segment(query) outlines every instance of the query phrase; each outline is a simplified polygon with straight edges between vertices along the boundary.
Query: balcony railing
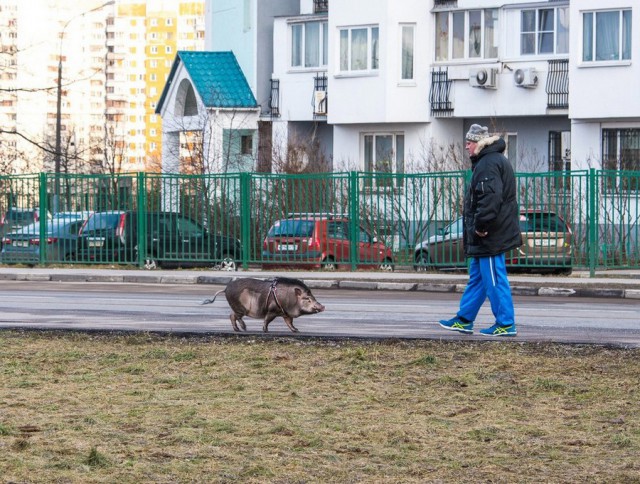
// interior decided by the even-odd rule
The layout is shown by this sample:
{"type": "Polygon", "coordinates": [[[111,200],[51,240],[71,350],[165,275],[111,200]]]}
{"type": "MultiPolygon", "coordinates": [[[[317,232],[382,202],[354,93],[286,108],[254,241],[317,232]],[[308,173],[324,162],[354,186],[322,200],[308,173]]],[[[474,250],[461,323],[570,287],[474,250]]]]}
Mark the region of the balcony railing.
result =
{"type": "Polygon", "coordinates": [[[329,0],[314,0],[314,13],[317,13],[328,12],[328,8],[329,0]]]}
{"type": "Polygon", "coordinates": [[[434,0],[434,8],[457,8],[458,4],[458,0],[434,0]]]}
{"type": "Polygon", "coordinates": [[[279,83],[280,83],[279,79],[271,79],[270,100],[269,99],[270,114],[271,118],[280,117],[279,102],[279,83]]]}
{"type": "Polygon", "coordinates": [[[547,99],[547,107],[550,109],[567,109],[569,104],[569,59],[561,59],[557,60],[548,60],[548,74],[546,86],[547,99]]]}
{"type": "Polygon", "coordinates": [[[328,98],[327,94],[328,80],[327,76],[323,74],[324,75],[317,75],[314,79],[313,106],[314,111],[313,112],[314,118],[321,117],[326,117],[328,110],[328,98]]]}
{"type": "Polygon", "coordinates": [[[448,117],[452,115],[453,111],[453,104],[450,99],[450,95],[452,82],[448,77],[448,72],[447,68],[438,68],[431,71],[431,84],[429,96],[429,100],[431,105],[431,115],[438,117],[448,117]]]}

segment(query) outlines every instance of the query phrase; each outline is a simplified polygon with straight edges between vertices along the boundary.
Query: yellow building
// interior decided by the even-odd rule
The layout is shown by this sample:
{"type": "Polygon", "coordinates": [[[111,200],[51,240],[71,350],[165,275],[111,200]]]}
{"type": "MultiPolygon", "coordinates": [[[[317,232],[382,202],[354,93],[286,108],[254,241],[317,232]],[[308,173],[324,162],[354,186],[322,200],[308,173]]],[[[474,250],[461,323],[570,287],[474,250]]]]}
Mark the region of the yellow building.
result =
{"type": "Polygon", "coordinates": [[[160,171],[161,161],[162,125],[160,117],[155,114],[155,109],[177,51],[182,50],[204,50],[204,0],[149,0],[143,1],[117,0],[117,11],[107,30],[107,151],[112,151],[107,158],[113,160],[115,171],[125,172],[138,171],[160,171]]]}

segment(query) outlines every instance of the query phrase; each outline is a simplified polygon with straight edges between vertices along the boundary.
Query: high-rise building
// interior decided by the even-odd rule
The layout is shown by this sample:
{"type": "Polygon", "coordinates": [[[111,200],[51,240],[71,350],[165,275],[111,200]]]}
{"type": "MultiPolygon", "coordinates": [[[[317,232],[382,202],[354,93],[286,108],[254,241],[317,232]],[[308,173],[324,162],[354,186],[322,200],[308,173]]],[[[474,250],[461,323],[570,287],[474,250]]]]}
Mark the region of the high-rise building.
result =
{"type": "Polygon", "coordinates": [[[161,120],[153,113],[176,54],[177,50],[202,50],[204,46],[204,0],[96,0],[79,2],[72,0],[0,0],[0,174],[59,170],[64,173],[89,172],[128,172],[159,168],[162,138],[161,120]]]}
{"type": "Polygon", "coordinates": [[[179,0],[118,0],[116,15],[107,27],[107,139],[111,148],[115,148],[114,159],[121,159],[118,171],[160,170],[162,137],[161,120],[154,112],[177,51],[182,50],[204,50],[204,0],[183,1],[179,0]]]}
{"type": "Polygon", "coordinates": [[[0,62],[2,69],[0,76],[0,138],[3,159],[11,161],[0,166],[3,173],[18,173],[26,171],[54,170],[56,151],[60,152],[60,172],[79,170],[91,160],[92,142],[96,139],[103,139],[105,93],[104,89],[105,19],[113,2],[86,2],[86,9],[78,11],[78,3],[70,0],[34,0],[26,3],[16,0],[0,0],[0,62]],[[58,132],[60,136],[59,150],[55,139],[58,132]],[[58,92],[60,92],[60,106],[58,109],[58,92]]]}

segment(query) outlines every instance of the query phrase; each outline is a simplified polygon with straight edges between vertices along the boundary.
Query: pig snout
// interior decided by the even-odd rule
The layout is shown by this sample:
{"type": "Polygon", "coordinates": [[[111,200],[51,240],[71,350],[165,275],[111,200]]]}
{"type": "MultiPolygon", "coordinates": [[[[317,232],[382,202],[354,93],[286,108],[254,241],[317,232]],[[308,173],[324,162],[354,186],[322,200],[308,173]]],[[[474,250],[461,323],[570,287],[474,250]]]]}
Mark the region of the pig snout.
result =
{"type": "Polygon", "coordinates": [[[325,310],[325,306],[323,305],[313,298],[303,298],[300,305],[301,312],[307,314],[313,314],[321,312],[325,310]]]}

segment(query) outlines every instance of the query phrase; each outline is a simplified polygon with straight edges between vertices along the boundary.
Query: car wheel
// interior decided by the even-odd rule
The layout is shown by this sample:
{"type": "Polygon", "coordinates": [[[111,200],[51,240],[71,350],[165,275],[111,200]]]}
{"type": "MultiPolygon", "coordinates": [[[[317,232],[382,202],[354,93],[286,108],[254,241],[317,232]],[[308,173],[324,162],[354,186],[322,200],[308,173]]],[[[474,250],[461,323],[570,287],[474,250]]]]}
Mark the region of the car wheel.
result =
{"type": "Polygon", "coordinates": [[[337,265],[334,260],[330,257],[326,257],[323,261],[322,266],[323,271],[332,272],[337,270],[337,265]]]}
{"type": "Polygon", "coordinates": [[[231,256],[227,255],[225,255],[221,261],[217,268],[222,271],[237,271],[238,267],[236,262],[231,256]]]}
{"type": "Polygon", "coordinates": [[[415,272],[425,272],[433,269],[433,265],[429,256],[427,252],[421,251],[416,254],[415,258],[414,267],[415,272]]]}
{"type": "Polygon", "coordinates": [[[379,267],[379,270],[385,272],[393,272],[394,270],[394,265],[392,260],[390,259],[385,259],[381,264],[379,267]]]}
{"type": "Polygon", "coordinates": [[[148,270],[153,270],[158,268],[158,264],[156,260],[151,258],[146,258],[144,262],[143,267],[148,270]]]}

